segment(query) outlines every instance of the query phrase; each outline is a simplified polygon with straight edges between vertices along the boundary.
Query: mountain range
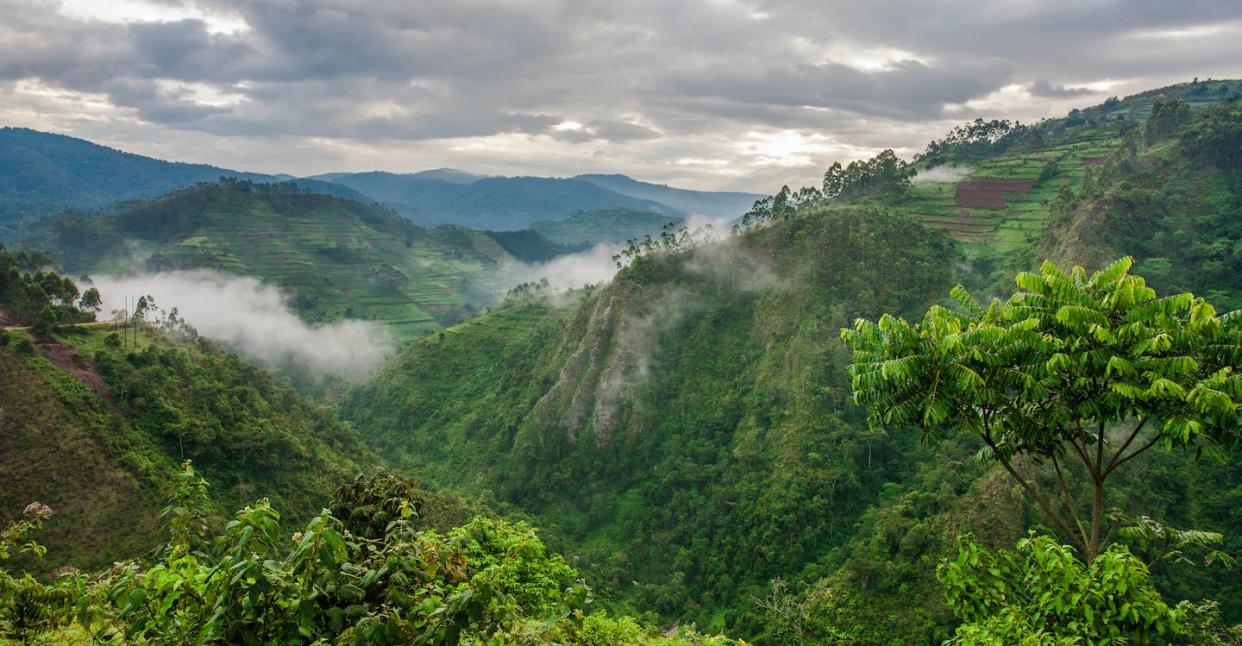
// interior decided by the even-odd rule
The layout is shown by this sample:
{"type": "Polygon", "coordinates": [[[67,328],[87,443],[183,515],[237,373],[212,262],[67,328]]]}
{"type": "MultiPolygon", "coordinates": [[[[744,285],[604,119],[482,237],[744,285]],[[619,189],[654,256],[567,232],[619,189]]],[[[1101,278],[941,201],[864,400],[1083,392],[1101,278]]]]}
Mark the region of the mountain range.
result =
{"type": "Polygon", "coordinates": [[[408,174],[380,172],[324,174],[305,178],[238,171],[208,165],[169,162],[109,148],[76,138],[22,128],[0,128],[0,238],[18,235],[21,220],[51,215],[67,208],[91,212],[111,208],[119,201],[155,197],[174,189],[226,177],[257,182],[292,182],[306,190],[364,202],[381,202],[421,225],[455,224],[477,229],[520,230],[539,220],[553,219],[580,210],[625,208],[679,218],[692,214],[734,219],[762,195],[692,191],[641,182],[619,175],[585,175],[573,178],[518,177],[483,177],[447,168],[408,174]]]}
{"type": "MultiPolygon", "coordinates": [[[[1031,271],[1045,261],[1097,269],[1125,255],[1143,280],[1119,301],[1149,287],[1163,297],[1149,311],[1162,318],[1179,302],[1195,302],[1185,330],[1234,326],[1242,305],[1242,81],[1195,81],[1113,100],[1031,125],[978,121],[954,130],[908,163],[883,155],[840,169],[841,185],[766,198],[734,231],[627,245],[614,280],[562,293],[530,283],[483,308],[465,309],[459,278],[495,276],[509,261],[553,258],[563,246],[605,239],[623,225],[664,226],[690,213],[694,196],[615,179],[479,178],[444,169],[417,178],[372,174],[318,177],[358,193],[434,183],[510,196],[537,189],[549,198],[520,198],[505,218],[534,217],[536,203],[566,204],[596,189],[665,207],[614,206],[547,214],[519,232],[486,232],[449,224],[429,229],[400,216],[397,203],[370,195],[371,204],[293,186],[232,179],[181,188],[101,216],[46,218],[23,243],[40,243],[63,269],[104,271],[136,249],[150,268],[208,267],[261,278],[309,299],[306,316],[326,321],[353,307],[380,320],[394,304],[431,316],[377,373],[319,400],[172,324],[121,329],[66,326],[42,336],[19,326],[0,330],[0,493],[10,518],[32,493],[58,507],[41,573],[66,565],[98,567],[151,550],[161,484],[175,478],[180,460],[192,459],[217,487],[212,515],[265,496],[300,521],[342,495],[358,502],[341,516],[351,527],[370,519],[384,532],[409,518],[481,513],[517,517],[543,527],[546,540],[593,588],[593,617],[637,614],[650,624],[723,632],[759,645],[952,643],[964,623],[943,583],[946,565],[973,558],[958,547],[971,536],[998,586],[1018,556],[986,560],[1033,534],[1066,540],[1009,475],[1021,469],[1037,487],[1062,485],[1070,512],[1098,476],[1086,468],[988,445],[968,427],[927,431],[878,419],[856,403],[849,368],[857,358],[841,336],[859,320],[916,321],[934,307],[957,344],[987,341],[998,327],[952,334],[979,309],[956,284],[988,303],[1036,280],[1077,295],[1089,272],[1068,272],[1059,283],[1031,271]],[[351,475],[380,469],[415,475],[441,498],[408,507],[385,490],[373,501],[351,475]],[[430,299],[451,305],[440,320],[430,299]]],[[[1210,536],[1223,553],[1242,554],[1242,466],[1235,436],[1195,452],[1162,441],[1115,473],[1104,505],[1151,535],[1109,531],[1123,559],[1095,561],[1145,586],[1131,608],[1207,601],[1201,619],[1220,639],[1166,639],[1168,643],[1231,643],[1242,631],[1242,581],[1202,558],[1163,558],[1210,536]]],[[[1100,317],[1063,353],[1094,360],[1146,323],[1100,317]]],[[[1060,577],[1077,601],[1055,603],[1076,622],[1084,566],[1066,546],[1060,577]]],[[[65,288],[62,279],[31,271],[20,296],[46,299],[45,313],[67,305],[40,290],[65,288]]],[[[1161,355],[1141,368],[1154,387],[1164,372],[1193,358],[1161,355]]],[[[457,581],[493,592],[513,571],[457,581]]],[[[1102,423],[1089,448],[1102,452],[1118,443],[1102,423]]],[[[492,564],[545,549],[521,540],[492,564]]],[[[497,532],[475,529],[462,539],[464,553],[497,532]]],[[[12,267],[44,264],[0,251],[12,267]]],[[[248,561],[272,571],[278,559],[258,555],[248,561]]],[[[1084,305],[1059,309],[1047,318],[1072,318],[1084,305]]],[[[900,371],[913,362],[899,358],[875,370],[900,371]]],[[[426,568],[451,571],[464,556],[426,568]]],[[[1030,576],[1024,585],[1049,586],[1048,577],[1030,576]]],[[[1005,325],[1043,325],[1033,315],[1005,325]]],[[[1229,377],[1229,365],[1202,380],[1229,377]]]]}

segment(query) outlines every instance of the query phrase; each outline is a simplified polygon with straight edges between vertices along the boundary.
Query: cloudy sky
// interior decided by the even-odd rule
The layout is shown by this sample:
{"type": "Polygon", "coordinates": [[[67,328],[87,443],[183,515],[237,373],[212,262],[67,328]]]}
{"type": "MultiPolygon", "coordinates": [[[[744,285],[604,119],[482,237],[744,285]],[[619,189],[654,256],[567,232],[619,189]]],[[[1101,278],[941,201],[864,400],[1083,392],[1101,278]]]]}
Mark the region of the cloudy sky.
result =
{"type": "Polygon", "coordinates": [[[411,171],[447,166],[488,174],[564,175],[603,171],[698,188],[772,191],[782,183],[811,183],[831,161],[864,157],[889,146],[907,157],[959,121],[997,115],[1028,121],[1183,79],[1242,77],[1242,3],[1237,0],[875,0],[870,2],[809,0],[0,0],[0,123],[60,132],[144,154],[255,171],[307,174],[337,170],[411,171]]]}

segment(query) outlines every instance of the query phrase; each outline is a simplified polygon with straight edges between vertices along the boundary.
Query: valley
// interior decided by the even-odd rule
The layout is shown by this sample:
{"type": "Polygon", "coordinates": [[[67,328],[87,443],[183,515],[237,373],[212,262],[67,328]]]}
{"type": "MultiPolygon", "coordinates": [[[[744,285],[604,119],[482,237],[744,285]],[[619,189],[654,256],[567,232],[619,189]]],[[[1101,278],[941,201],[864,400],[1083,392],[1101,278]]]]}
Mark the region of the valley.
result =
{"type": "Polygon", "coordinates": [[[197,167],[167,191],[141,182],[117,204],[81,189],[76,213],[36,212],[12,190],[1,203],[16,240],[0,248],[0,432],[0,527],[37,528],[48,553],[4,560],[4,586],[30,570],[30,591],[94,608],[95,616],[48,610],[47,640],[227,643],[251,634],[264,643],[330,643],[925,644],[1093,643],[1237,643],[1242,625],[1242,583],[1227,566],[1242,550],[1242,462],[1238,461],[1242,287],[1242,81],[1193,81],[1104,102],[1036,123],[969,121],[907,161],[890,151],[829,169],[822,184],[772,195],[684,190],[602,173],[553,178],[483,176],[455,170],[322,174],[294,182],[271,176],[201,177],[197,167]],[[118,328],[87,289],[94,277],[207,271],[272,287],[304,323],[374,322],[400,342],[376,371],[317,390],[232,353],[168,310],[124,310],[118,328]],[[537,280],[600,245],[619,248],[604,281],[537,280]],[[1055,612],[1016,589],[1060,580],[1037,568],[1061,567],[1067,590],[1048,590],[1055,612]],[[1087,566],[1124,569],[1126,585],[1111,589],[1087,566]],[[1082,521],[1109,528],[1093,553],[1082,521]],[[80,569],[60,587],[48,574],[66,565],[80,569]],[[36,499],[56,514],[16,514],[36,499]],[[1116,614],[1081,622],[1079,607],[1116,614]],[[198,592],[170,595],[165,580],[198,592]]]}

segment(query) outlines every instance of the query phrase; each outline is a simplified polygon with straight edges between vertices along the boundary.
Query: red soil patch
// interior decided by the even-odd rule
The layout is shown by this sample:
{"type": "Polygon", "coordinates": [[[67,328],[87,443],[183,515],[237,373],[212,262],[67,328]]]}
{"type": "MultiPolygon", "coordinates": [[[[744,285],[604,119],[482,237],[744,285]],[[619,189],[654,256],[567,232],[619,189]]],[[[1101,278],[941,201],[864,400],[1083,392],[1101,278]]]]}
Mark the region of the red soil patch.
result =
{"type": "Polygon", "coordinates": [[[1087,165],[1102,165],[1106,163],[1108,157],[1085,157],[1080,160],[1080,164],[1087,165]]]}
{"type": "Polygon", "coordinates": [[[109,387],[98,373],[93,358],[80,356],[72,346],[48,340],[37,341],[37,343],[44,357],[57,367],[66,372],[89,387],[105,401],[111,401],[109,387]]]}
{"type": "Polygon", "coordinates": [[[419,306],[425,311],[432,313],[442,313],[449,312],[452,308],[452,306],[448,304],[427,304],[419,306]]]}
{"type": "Polygon", "coordinates": [[[980,208],[1006,208],[1004,193],[1022,193],[1030,190],[1034,184],[1033,180],[1006,179],[981,177],[982,178],[969,178],[958,183],[955,193],[955,202],[958,206],[980,208]]]}

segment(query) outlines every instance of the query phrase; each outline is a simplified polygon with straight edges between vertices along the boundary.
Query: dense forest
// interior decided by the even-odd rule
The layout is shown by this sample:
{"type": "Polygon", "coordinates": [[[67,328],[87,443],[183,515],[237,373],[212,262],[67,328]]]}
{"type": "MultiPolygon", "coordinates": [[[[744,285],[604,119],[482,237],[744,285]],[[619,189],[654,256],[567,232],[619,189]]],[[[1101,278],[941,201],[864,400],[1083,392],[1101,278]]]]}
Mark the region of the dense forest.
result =
{"type": "MultiPolygon", "coordinates": [[[[823,183],[759,199],[728,231],[673,229],[633,238],[615,257],[620,271],[610,283],[559,294],[532,283],[482,313],[408,344],[381,372],[332,401],[312,401],[287,382],[222,350],[146,299],[115,323],[91,323],[100,297],[45,269],[49,259],[0,251],[0,374],[4,393],[0,544],[0,636],[26,643],[206,643],[921,644],[1242,644],[1242,583],[1234,560],[1242,553],[1242,373],[1242,102],[1239,83],[1208,81],[1164,88],[1033,124],[980,120],[955,129],[909,162],[890,152],[826,169],[823,183]]],[[[432,234],[374,206],[363,212],[338,199],[229,181],[172,194],[189,206],[223,190],[261,217],[270,208],[424,238],[432,234]]],[[[137,221],[145,232],[198,231],[213,212],[156,200],[82,230],[109,233],[137,221]]],[[[544,237],[492,234],[485,238],[506,255],[553,254],[544,237]]],[[[563,221],[566,236],[586,225],[563,221]]]]}

